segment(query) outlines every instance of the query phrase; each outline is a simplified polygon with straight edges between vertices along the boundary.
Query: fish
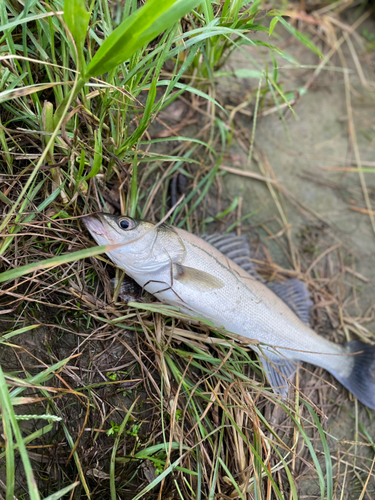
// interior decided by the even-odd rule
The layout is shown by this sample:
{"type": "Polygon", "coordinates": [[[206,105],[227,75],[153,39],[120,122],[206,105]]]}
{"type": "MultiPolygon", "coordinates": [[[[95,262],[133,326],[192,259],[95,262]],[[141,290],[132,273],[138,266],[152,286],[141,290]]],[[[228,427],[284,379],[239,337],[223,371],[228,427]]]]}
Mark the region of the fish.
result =
{"type": "Polygon", "coordinates": [[[286,399],[295,371],[302,361],[321,367],[329,372],[360,401],[370,409],[375,409],[375,346],[358,340],[342,344],[335,343],[316,333],[311,327],[309,321],[309,311],[312,303],[306,285],[301,281],[294,278],[278,283],[267,283],[257,274],[249,256],[249,249],[241,238],[234,235],[213,235],[203,238],[165,223],[157,223],[99,212],[84,219],[86,227],[98,245],[121,244],[114,249],[110,249],[107,254],[116,266],[125,270],[128,276],[163,303],[178,307],[181,312],[194,318],[198,317],[210,321],[216,327],[249,339],[249,345],[258,355],[272,389],[286,399]]]}

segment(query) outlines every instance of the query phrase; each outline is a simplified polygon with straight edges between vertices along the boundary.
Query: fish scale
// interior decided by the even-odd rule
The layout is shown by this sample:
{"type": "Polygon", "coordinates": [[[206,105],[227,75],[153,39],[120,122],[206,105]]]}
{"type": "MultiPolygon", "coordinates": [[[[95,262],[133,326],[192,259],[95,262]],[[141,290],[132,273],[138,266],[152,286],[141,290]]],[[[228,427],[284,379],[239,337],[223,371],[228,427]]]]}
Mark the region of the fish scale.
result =
{"type": "MultiPolygon", "coordinates": [[[[296,363],[303,361],[325,368],[362,402],[375,410],[375,347],[358,341],[341,345],[332,342],[319,335],[299,318],[291,308],[273,292],[272,288],[250,274],[206,241],[181,229],[164,224],[159,225],[126,217],[107,214],[99,214],[85,219],[86,226],[98,244],[123,243],[122,247],[107,253],[115,264],[125,270],[130,277],[161,301],[177,307],[183,312],[193,317],[200,317],[211,321],[215,326],[250,339],[259,341],[261,345],[250,345],[259,355],[273,389],[285,397],[288,392],[288,384],[296,370],[296,363]]],[[[275,290],[279,287],[273,284],[275,290]]]]}
{"type": "MultiPolygon", "coordinates": [[[[186,254],[183,264],[207,272],[223,281],[226,286],[216,290],[208,290],[197,295],[193,288],[189,289],[178,281],[174,281],[172,289],[159,293],[160,284],[151,283],[145,288],[164,302],[177,306],[186,313],[191,312],[210,320],[218,327],[222,327],[231,332],[274,346],[292,349],[292,351],[282,351],[287,357],[316,364],[316,356],[328,355],[325,362],[339,370],[343,367],[338,355],[346,353],[344,348],[321,337],[303,323],[283,301],[263,284],[246,273],[243,269],[223,255],[214,247],[181,229],[175,229],[186,246],[186,254]]],[[[164,272],[160,271],[152,278],[170,284],[170,269],[164,272]]],[[[142,273],[134,277],[139,282],[143,280],[142,273]]]]}

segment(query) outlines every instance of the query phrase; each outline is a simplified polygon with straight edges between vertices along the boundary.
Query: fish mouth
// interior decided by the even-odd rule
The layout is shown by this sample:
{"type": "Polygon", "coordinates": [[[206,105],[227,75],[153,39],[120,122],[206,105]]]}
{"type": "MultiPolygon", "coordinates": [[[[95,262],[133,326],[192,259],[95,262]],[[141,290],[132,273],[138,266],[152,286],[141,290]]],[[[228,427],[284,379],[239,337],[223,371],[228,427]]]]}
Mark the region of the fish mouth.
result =
{"type": "Polygon", "coordinates": [[[108,232],[105,228],[101,220],[100,214],[94,214],[84,218],[83,221],[88,230],[92,233],[99,236],[108,237],[108,232]]]}

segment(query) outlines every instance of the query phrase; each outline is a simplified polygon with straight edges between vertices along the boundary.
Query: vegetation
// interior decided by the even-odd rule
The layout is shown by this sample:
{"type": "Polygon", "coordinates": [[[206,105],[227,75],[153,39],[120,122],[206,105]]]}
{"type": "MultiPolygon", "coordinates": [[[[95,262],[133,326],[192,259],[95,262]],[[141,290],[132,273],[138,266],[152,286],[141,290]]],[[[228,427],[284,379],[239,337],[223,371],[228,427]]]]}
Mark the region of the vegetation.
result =
{"type": "MultiPolygon", "coordinates": [[[[95,211],[112,211],[157,221],[169,215],[170,222],[197,234],[216,229],[234,230],[254,214],[240,214],[240,196],[219,204],[221,178],[227,174],[221,162],[236,136],[234,121],[237,110],[224,105],[217,93],[217,83],[230,73],[225,64],[236,49],[245,53],[250,67],[237,73],[237,77],[255,79],[251,95],[253,132],[247,148],[249,163],[254,153],[254,135],[259,111],[273,106],[282,119],[295,94],[285,91],[277,62],[283,60],[296,67],[300,64],[277,44],[276,24],[316,54],[321,54],[309,37],[298,31],[276,6],[238,0],[147,0],[144,5],[134,0],[111,3],[106,0],[4,1],[0,3],[1,28],[0,121],[0,202],[3,216],[0,220],[0,309],[1,342],[0,379],[2,486],[7,500],[15,498],[151,498],[212,499],[217,498],[298,499],[294,468],[299,460],[311,467],[322,498],[332,498],[334,484],[328,435],[317,407],[297,392],[294,407],[278,399],[267,386],[265,377],[249,346],[225,335],[201,321],[194,326],[182,313],[146,298],[123,303],[109,281],[124,276],[105,256],[105,247],[95,247],[82,225],[82,216],[95,211]],[[180,175],[188,185],[172,203],[170,187],[180,175]],[[290,430],[282,434],[274,422],[283,412],[290,430]],[[167,113],[176,113],[175,125],[166,124],[167,113]],[[310,455],[300,457],[301,441],[310,455]],[[258,57],[266,51],[272,63],[258,57]]],[[[282,212],[280,193],[269,183],[270,192],[282,212]]],[[[289,233],[286,242],[294,256],[289,233]]],[[[270,264],[264,275],[275,273],[270,264]]],[[[363,429],[368,444],[374,444],[363,429]]]]}

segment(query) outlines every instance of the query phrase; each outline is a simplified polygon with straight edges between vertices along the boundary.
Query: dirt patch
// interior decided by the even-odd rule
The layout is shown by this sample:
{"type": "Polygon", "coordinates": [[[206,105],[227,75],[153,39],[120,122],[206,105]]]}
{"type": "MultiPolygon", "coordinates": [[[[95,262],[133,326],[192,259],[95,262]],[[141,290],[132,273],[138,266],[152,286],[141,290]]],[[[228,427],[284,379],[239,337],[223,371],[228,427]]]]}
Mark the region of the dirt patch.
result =
{"type": "MultiPolygon", "coordinates": [[[[293,107],[298,119],[285,107],[281,112],[282,120],[277,110],[258,119],[253,150],[251,144],[255,86],[245,80],[232,77],[221,83],[220,88],[231,109],[249,98],[249,105],[241,108],[236,115],[238,141],[234,141],[226,164],[237,169],[269,178],[276,185],[273,198],[265,182],[228,173],[223,183],[225,195],[230,199],[240,195],[242,199],[242,215],[253,214],[248,223],[243,225],[242,231],[256,230],[274,262],[287,269],[296,269],[296,260],[291,259],[290,242],[298,249],[297,269],[308,270],[307,278],[315,291],[314,325],[319,332],[341,342],[353,337],[349,330],[340,328],[337,313],[338,302],[332,304],[332,314],[323,313],[319,306],[329,297],[345,297],[346,311],[358,325],[367,316],[362,334],[370,341],[375,341],[373,315],[375,291],[375,236],[365,201],[364,189],[371,204],[374,200],[375,179],[372,170],[375,166],[374,158],[375,94],[364,86],[357,73],[356,60],[346,45],[342,53],[347,65],[347,78],[338,70],[322,71],[293,107]],[[367,167],[371,171],[359,173],[357,167],[367,167]],[[252,162],[247,161],[252,148],[252,162]],[[290,239],[284,237],[289,231],[290,239]]],[[[335,494],[340,498],[357,499],[363,489],[373,456],[372,445],[354,444],[365,428],[371,437],[375,432],[375,425],[370,412],[362,406],[342,401],[339,384],[325,372],[310,366],[306,367],[321,378],[319,384],[307,373],[300,373],[300,388],[330,417],[321,423],[330,437],[329,445],[333,460],[333,472],[335,479],[335,494]],[[353,456],[358,453],[358,459],[353,463],[353,456]],[[339,388],[338,393],[329,383],[339,388]],[[321,396],[316,398],[318,388],[321,396]]],[[[300,498],[319,497],[319,486],[316,480],[309,479],[309,468],[301,462],[297,473],[300,498]]],[[[294,91],[296,96],[311,78],[311,71],[302,70],[288,71],[288,80],[281,78],[282,89],[294,91]]],[[[233,55],[226,68],[234,74],[240,68],[249,68],[249,57],[256,53],[247,47],[233,55]]],[[[289,44],[289,52],[305,64],[319,65],[320,59],[296,45],[294,50],[289,44]]],[[[318,438],[314,444],[324,469],[324,453],[318,438]]],[[[361,62],[369,59],[363,46],[356,46],[361,62]]],[[[365,68],[366,78],[373,82],[374,65],[365,68]]],[[[374,19],[367,19],[366,29],[375,30],[374,19]]],[[[374,481],[367,489],[368,499],[374,494],[374,481]]],[[[347,20],[351,25],[357,17],[353,10],[347,20]]],[[[337,55],[331,62],[340,67],[340,59],[337,55]]],[[[287,36],[284,43],[291,43],[287,36]]],[[[287,64],[278,59],[281,66],[287,64]]]]}
{"type": "MultiPolygon", "coordinates": [[[[33,441],[30,456],[42,487],[51,478],[48,494],[76,478],[78,465],[82,468],[90,491],[98,498],[107,498],[110,480],[110,458],[122,423],[135,402],[133,413],[123,430],[125,439],[121,441],[121,467],[115,468],[120,498],[131,498],[164,469],[165,449],[152,454],[153,461],[134,458],[138,451],[173,440],[181,441],[182,429],[186,431],[186,441],[193,451],[182,465],[193,470],[188,487],[197,487],[196,470],[200,453],[211,466],[220,442],[210,440],[223,421],[227,432],[221,453],[241,484],[248,484],[255,468],[253,446],[256,425],[271,440],[275,436],[257,421],[265,413],[274,430],[292,449],[287,461],[302,498],[320,497],[320,487],[311,453],[301,435],[302,429],[310,439],[322,471],[329,475],[330,467],[319,431],[306,407],[301,407],[299,432],[286,412],[255,391],[261,379],[251,349],[223,348],[215,344],[203,344],[209,332],[189,323],[167,320],[162,314],[138,311],[118,302],[114,307],[108,281],[115,273],[110,264],[94,258],[89,265],[81,264],[63,268],[58,290],[53,288],[55,278],[49,274],[49,283],[31,282],[25,290],[32,296],[30,302],[18,303],[16,314],[26,313],[28,322],[41,321],[46,326],[23,335],[18,348],[1,351],[3,368],[25,378],[74,354],[68,365],[57,369],[51,393],[21,409],[31,414],[52,413],[62,417],[46,434],[33,441]],[[54,290],[54,308],[31,302],[40,288],[43,301],[54,290]],[[219,396],[228,406],[224,415],[222,405],[219,396]],[[172,346],[171,331],[178,331],[172,346]],[[173,405],[177,394],[179,407],[173,405]],[[70,281],[65,276],[76,273],[70,281]]],[[[373,168],[374,97],[359,76],[357,62],[348,45],[341,49],[349,70],[348,79],[340,68],[341,58],[335,56],[329,64],[336,67],[321,72],[307,88],[313,71],[309,68],[290,69],[291,62],[276,56],[279,74],[278,82],[293,104],[298,121],[280,99],[276,107],[268,90],[260,98],[255,137],[252,141],[258,80],[233,76],[240,69],[249,70],[249,62],[261,56],[247,46],[234,53],[224,69],[229,74],[219,80],[216,97],[232,115],[234,127],[231,148],[220,164],[221,171],[207,194],[197,191],[197,196],[203,196],[197,209],[187,218],[188,207],[176,220],[178,224],[186,216],[188,229],[195,233],[219,231],[242,219],[233,229],[251,237],[253,258],[261,275],[270,280],[294,276],[305,277],[314,300],[312,323],[318,332],[339,343],[359,336],[373,342],[373,317],[375,237],[367,211],[375,193],[373,172],[358,173],[358,154],[364,167],[373,168]],[[220,214],[236,200],[235,209],[224,217],[220,214]],[[366,204],[363,179],[368,197],[366,204]]],[[[303,366],[295,382],[316,409],[330,449],[336,498],[357,499],[364,489],[373,457],[372,437],[375,433],[372,414],[350,397],[328,373],[313,366],[303,366]]],[[[195,137],[212,119],[206,108],[190,108],[177,100],[148,131],[154,139],[168,137],[171,129],[186,137],[195,137]]],[[[171,191],[171,180],[167,175],[169,164],[145,171],[140,166],[141,187],[151,183],[154,172],[161,187],[153,198],[139,190],[145,217],[164,216],[171,191]]],[[[214,157],[194,157],[200,164],[179,165],[183,180],[176,178],[176,191],[187,196],[216,163],[214,157]]],[[[280,31],[280,44],[306,66],[321,63],[317,57],[280,31]]],[[[120,187],[129,170],[105,191],[113,210],[121,208],[120,187]]],[[[153,145],[153,153],[180,152],[181,140],[153,145]]],[[[217,483],[227,497],[235,494],[231,480],[224,471],[217,483]]],[[[32,418],[21,426],[25,434],[38,432],[46,423],[32,418]]],[[[170,475],[162,493],[167,497],[177,491],[170,475]]],[[[213,474],[208,465],[201,475],[207,488],[213,474]]],[[[361,46],[354,45],[364,68],[368,57],[361,46]]],[[[275,473],[280,485],[289,485],[284,469],[275,473]]],[[[69,238],[82,242],[74,221],[69,238]]],[[[18,475],[17,494],[22,497],[25,480],[18,475]]],[[[187,480],[179,473],[180,484],[188,498],[187,480]]],[[[24,397],[37,398],[41,394],[32,390],[23,392],[24,397]]],[[[367,496],[374,497],[374,484],[368,483],[367,496]]],[[[354,9],[346,21],[351,24],[358,17],[354,9]]],[[[85,495],[83,479],[75,498],[85,495]]],[[[366,30],[374,30],[374,21],[367,18],[366,30]]],[[[279,462],[277,455],[273,452],[271,466],[279,462]]],[[[174,449],[171,457],[182,455],[181,449],[174,449]]],[[[211,144],[209,127],[204,138],[211,144]]],[[[257,36],[257,41],[268,42],[268,38],[257,36]]],[[[271,456],[265,445],[264,458],[271,456]]],[[[35,248],[28,258],[36,259],[35,248]]]]}

